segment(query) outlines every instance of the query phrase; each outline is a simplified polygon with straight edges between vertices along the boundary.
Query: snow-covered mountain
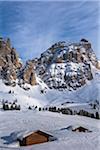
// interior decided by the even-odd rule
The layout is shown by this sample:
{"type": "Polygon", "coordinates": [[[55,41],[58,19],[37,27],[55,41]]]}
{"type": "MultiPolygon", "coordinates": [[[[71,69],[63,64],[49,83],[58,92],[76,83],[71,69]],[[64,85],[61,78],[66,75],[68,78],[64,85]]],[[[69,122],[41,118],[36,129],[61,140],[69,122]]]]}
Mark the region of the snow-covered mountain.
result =
{"type": "Polygon", "coordinates": [[[90,81],[93,79],[92,66],[98,67],[98,61],[95,54],[94,53],[91,45],[87,40],[83,39],[78,43],[73,43],[59,42],[55,44],[43,53],[42,52],[41,56],[36,63],[36,71],[39,76],[50,88],[59,89],[75,90],[84,85],[88,82],[86,81],[90,81]]]}
{"type": "Polygon", "coordinates": [[[9,101],[14,101],[17,99],[18,103],[25,107],[32,106],[36,106],[60,105],[67,102],[81,102],[83,103],[91,101],[100,100],[100,94],[99,92],[100,88],[100,80],[99,82],[100,74],[100,64],[96,57],[91,45],[87,40],[83,39],[78,43],[59,42],[53,45],[47,50],[41,54],[40,58],[36,58],[32,60],[28,60],[25,65],[23,65],[17,54],[15,49],[11,46],[10,39],[4,40],[2,37],[0,40],[0,101],[6,100],[9,101]]]}

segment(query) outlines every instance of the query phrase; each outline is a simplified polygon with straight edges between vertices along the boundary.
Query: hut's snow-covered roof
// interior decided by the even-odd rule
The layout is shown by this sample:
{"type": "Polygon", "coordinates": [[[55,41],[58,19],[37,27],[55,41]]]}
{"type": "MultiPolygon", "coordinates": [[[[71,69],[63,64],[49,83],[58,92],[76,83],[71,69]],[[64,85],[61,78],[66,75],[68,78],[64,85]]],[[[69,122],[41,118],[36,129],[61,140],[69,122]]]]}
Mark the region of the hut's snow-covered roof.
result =
{"type": "Polygon", "coordinates": [[[24,131],[25,130],[21,131],[17,136],[18,137],[16,138],[21,140],[26,137],[32,134],[33,133],[37,133],[41,135],[41,134],[47,137],[53,137],[51,134],[46,131],[36,130],[28,131],[30,130],[24,131]]]}

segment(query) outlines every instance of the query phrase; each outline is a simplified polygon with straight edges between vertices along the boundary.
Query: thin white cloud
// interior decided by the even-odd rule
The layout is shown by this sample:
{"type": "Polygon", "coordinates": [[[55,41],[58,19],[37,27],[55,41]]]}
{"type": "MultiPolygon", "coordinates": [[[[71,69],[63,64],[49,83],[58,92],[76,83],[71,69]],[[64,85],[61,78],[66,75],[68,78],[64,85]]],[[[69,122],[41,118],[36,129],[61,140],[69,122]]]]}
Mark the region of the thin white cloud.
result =
{"type": "MultiPolygon", "coordinates": [[[[62,40],[81,40],[79,39],[85,37],[88,39],[93,42],[94,47],[97,54],[98,54],[98,47],[97,45],[99,25],[99,9],[98,2],[73,2],[69,1],[67,2],[58,2],[60,3],[54,2],[14,2],[8,3],[10,2],[5,3],[3,7],[6,8],[6,12],[5,11],[3,15],[4,15],[4,21],[5,29],[3,29],[7,36],[10,36],[15,46],[24,60],[38,56],[51,45],[56,42],[62,40]],[[12,16],[9,16],[9,12],[8,14],[7,11],[11,12],[12,16]],[[6,17],[5,18],[5,13],[6,13],[6,17]],[[8,6],[9,3],[9,8],[8,6]]],[[[3,9],[2,12],[3,14],[3,9]]]]}

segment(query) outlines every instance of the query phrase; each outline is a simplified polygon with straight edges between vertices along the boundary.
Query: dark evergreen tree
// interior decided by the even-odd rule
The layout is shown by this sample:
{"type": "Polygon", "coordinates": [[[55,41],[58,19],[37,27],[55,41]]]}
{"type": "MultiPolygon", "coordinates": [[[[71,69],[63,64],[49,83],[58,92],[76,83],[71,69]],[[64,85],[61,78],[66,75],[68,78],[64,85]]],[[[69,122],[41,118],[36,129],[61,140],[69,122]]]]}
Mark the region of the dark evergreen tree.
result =
{"type": "Polygon", "coordinates": [[[95,118],[94,114],[92,112],[91,114],[91,118],[95,118]]]}
{"type": "Polygon", "coordinates": [[[97,111],[96,114],[96,119],[100,119],[99,113],[97,111]]]}
{"type": "Polygon", "coordinates": [[[39,107],[39,111],[41,111],[41,107],[39,107]]]}

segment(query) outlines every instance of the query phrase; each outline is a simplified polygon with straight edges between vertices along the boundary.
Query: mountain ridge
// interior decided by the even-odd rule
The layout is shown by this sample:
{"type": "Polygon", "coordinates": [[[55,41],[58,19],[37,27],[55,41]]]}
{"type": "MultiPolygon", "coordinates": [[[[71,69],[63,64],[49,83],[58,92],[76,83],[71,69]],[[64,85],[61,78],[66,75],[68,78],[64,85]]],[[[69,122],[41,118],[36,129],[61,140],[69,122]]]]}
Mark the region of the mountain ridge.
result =
{"type": "Polygon", "coordinates": [[[78,43],[73,43],[59,42],[53,45],[43,53],[41,55],[39,59],[37,60],[36,61],[36,72],[39,77],[52,89],[53,88],[57,89],[62,88],[62,89],[65,88],[69,90],[72,90],[72,87],[75,91],[78,87],[85,85],[87,80],[92,80],[93,78],[91,67],[92,65],[96,67],[96,68],[100,68],[98,66],[98,61],[94,52],[92,48],[91,43],[84,39],[83,39],[78,43]],[[77,82],[78,80],[78,83],[74,83],[77,82]]]}
{"type": "Polygon", "coordinates": [[[43,105],[60,104],[65,103],[68,101],[73,102],[71,101],[80,102],[86,102],[95,100],[99,100],[100,96],[99,91],[100,87],[99,78],[100,65],[92,48],[91,43],[84,39],[83,39],[78,43],[73,43],[59,42],[55,44],[48,49],[43,53],[41,54],[40,58],[36,58],[32,60],[28,60],[25,65],[22,64],[15,50],[11,45],[10,39],[6,40],[2,38],[0,41],[0,55],[0,79],[2,80],[1,84],[1,90],[0,94],[1,102],[4,98],[4,100],[10,99],[14,100],[17,99],[19,103],[26,106],[29,105],[37,105],[39,106],[43,105]],[[14,88],[14,93],[12,92],[9,96],[9,91],[13,91],[14,88]],[[13,71],[14,69],[15,77],[17,78],[14,78],[13,71]],[[1,62],[6,62],[4,64],[1,62]],[[2,84],[6,84],[5,86],[2,84]],[[24,102],[23,100],[24,97],[24,102]],[[3,61],[2,60],[3,57],[3,61]]]}

